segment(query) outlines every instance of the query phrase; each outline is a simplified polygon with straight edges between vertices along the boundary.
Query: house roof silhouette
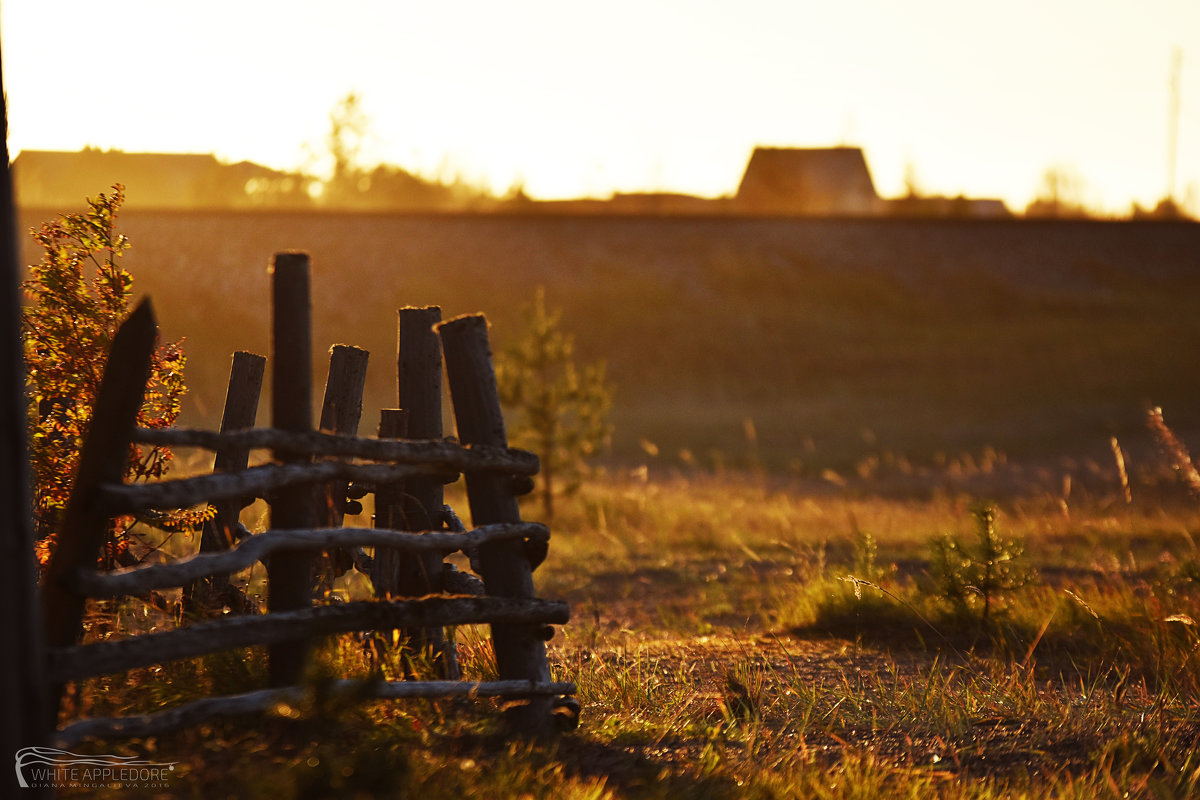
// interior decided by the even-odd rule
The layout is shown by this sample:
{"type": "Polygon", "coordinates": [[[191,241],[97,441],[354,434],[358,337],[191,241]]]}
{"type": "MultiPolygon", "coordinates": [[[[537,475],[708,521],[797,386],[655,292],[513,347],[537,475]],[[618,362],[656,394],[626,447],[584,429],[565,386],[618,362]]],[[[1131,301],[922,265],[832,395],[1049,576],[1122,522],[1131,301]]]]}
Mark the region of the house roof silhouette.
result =
{"type": "Polygon", "coordinates": [[[781,148],[757,147],[751,155],[736,196],[736,204],[740,210],[751,213],[772,213],[814,215],[870,215],[880,213],[882,202],[875,189],[862,149],[854,147],[816,148],[781,148]]]}
{"type": "Polygon", "coordinates": [[[22,206],[53,208],[81,206],[84,199],[106,191],[115,183],[124,184],[126,191],[126,206],[183,209],[220,207],[229,204],[231,199],[245,194],[246,180],[261,175],[274,175],[274,171],[245,162],[237,165],[223,165],[213,154],[131,153],[90,148],[80,151],[21,151],[13,162],[13,177],[18,201],[22,206]]]}

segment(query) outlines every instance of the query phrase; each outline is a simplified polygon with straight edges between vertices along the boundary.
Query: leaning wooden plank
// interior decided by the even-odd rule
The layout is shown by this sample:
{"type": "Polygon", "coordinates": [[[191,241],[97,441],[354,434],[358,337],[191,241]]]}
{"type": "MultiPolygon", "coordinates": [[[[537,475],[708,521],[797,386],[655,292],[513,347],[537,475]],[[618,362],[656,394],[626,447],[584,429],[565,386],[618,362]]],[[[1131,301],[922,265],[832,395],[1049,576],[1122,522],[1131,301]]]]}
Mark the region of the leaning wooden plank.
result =
{"type": "MultiPolygon", "coordinates": [[[[81,720],[57,732],[55,739],[58,747],[69,747],[89,738],[129,738],[155,736],[216,717],[262,712],[282,702],[299,703],[305,701],[304,687],[283,687],[214,698],[205,698],[159,712],[129,717],[100,717],[81,720]]],[[[517,697],[537,695],[570,695],[576,692],[575,684],[567,682],[535,683],[517,680],[482,682],[440,681],[408,682],[381,682],[340,680],[332,683],[329,688],[334,694],[355,698],[385,699],[517,697]]]]}
{"type": "MultiPolygon", "coordinates": [[[[438,327],[459,437],[465,444],[507,447],[507,438],[492,359],[486,317],[473,314],[445,322],[438,327]]],[[[486,590],[492,595],[510,598],[533,598],[532,565],[545,557],[545,549],[511,542],[493,542],[479,548],[478,557],[486,590]]],[[[493,620],[491,627],[493,647],[500,679],[551,680],[543,632],[529,625],[512,625],[493,620]]],[[[512,480],[506,476],[466,471],[464,475],[474,525],[520,522],[520,511],[512,480]]],[[[512,730],[535,737],[551,736],[557,730],[550,698],[536,698],[506,711],[512,730]]]]}
{"type": "MultiPolygon", "coordinates": [[[[338,343],[331,348],[328,372],[318,428],[323,431],[352,436],[357,435],[362,415],[362,403],[370,352],[364,349],[338,343]]],[[[328,549],[315,560],[313,570],[313,590],[315,596],[326,596],[332,589],[332,581],[353,567],[355,561],[353,552],[345,548],[328,549]]],[[[316,527],[329,528],[343,527],[349,485],[348,481],[336,481],[324,487],[318,499],[316,527]]]]}
{"type": "MultiPolygon", "coordinates": [[[[72,585],[75,574],[81,567],[94,566],[104,541],[109,517],[96,501],[95,490],[100,485],[122,481],[127,464],[131,437],[143,399],[158,328],[149,299],[141,302],[122,324],[114,337],[96,401],[89,431],[83,446],[73,488],[59,533],[58,543],[46,572],[43,595],[45,642],[49,647],[62,647],[74,643],[82,635],[82,617],[85,599],[72,585]]],[[[62,686],[52,685],[49,694],[49,713],[56,718],[62,686]]]]}
{"type": "Polygon", "coordinates": [[[99,487],[98,493],[106,511],[113,516],[152,508],[167,509],[188,507],[206,501],[255,495],[259,496],[288,487],[337,479],[370,482],[393,480],[420,475],[446,475],[445,471],[437,468],[395,464],[355,464],[336,461],[325,461],[312,463],[275,463],[252,467],[237,473],[215,473],[143,484],[110,483],[99,487]]]}
{"type": "Polygon", "coordinates": [[[528,625],[563,624],[569,620],[569,605],[560,601],[487,597],[429,597],[420,599],[385,602],[364,601],[270,613],[262,616],[229,617],[175,630],[146,634],[119,641],[107,641],[50,650],[46,678],[57,682],[107,674],[227,649],[284,642],[351,631],[491,623],[528,625]]]}
{"type": "Polygon", "coordinates": [[[536,474],[540,464],[535,454],[515,448],[478,445],[467,447],[445,440],[388,440],[319,432],[293,433],[270,428],[262,428],[226,433],[195,429],[170,428],[166,429],[138,429],[135,436],[137,442],[177,447],[198,447],[213,450],[229,446],[253,449],[274,449],[284,447],[303,450],[315,455],[352,457],[409,464],[431,464],[456,470],[495,471],[526,475],[536,474]]]}
{"type": "Polygon", "coordinates": [[[267,531],[244,539],[233,549],[214,553],[200,553],[174,562],[102,573],[82,568],[77,574],[76,585],[79,591],[94,597],[144,594],[154,590],[175,587],[214,574],[235,572],[249,567],[276,551],[301,549],[325,549],[335,546],[385,546],[415,552],[451,552],[471,550],[489,542],[515,540],[546,542],[550,531],[540,523],[494,523],[463,533],[433,532],[422,534],[379,529],[353,528],[267,531]]]}
{"type": "MultiPolygon", "coordinates": [[[[220,430],[225,432],[254,428],[266,362],[263,356],[244,351],[236,351],[233,356],[220,430]]],[[[229,549],[236,540],[243,500],[222,500],[211,504],[216,514],[203,525],[199,552],[217,552],[229,549]]],[[[220,597],[223,592],[232,595],[240,594],[230,584],[229,575],[213,575],[206,578],[200,583],[183,586],[182,605],[184,613],[189,616],[205,615],[212,598],[220,597]]],[[[228,446],[216,449],[213,468],[213,472],[233,472],[248,467],[249,448],[228,446]]]]}

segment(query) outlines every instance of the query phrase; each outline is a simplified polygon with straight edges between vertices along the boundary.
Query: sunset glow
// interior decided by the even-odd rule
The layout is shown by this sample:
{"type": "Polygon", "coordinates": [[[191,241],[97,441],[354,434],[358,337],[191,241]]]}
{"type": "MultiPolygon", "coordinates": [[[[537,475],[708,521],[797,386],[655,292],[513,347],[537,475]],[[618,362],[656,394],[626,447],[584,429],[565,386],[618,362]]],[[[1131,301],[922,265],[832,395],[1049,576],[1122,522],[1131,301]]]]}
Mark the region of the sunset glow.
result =
{"type": "Polygon", "coordinates": [[[881,195],[899,196],[911,178],[923,192],[1001,198],[1018,211],[1032,199],[1044,172],[1054,166],[1079,176],[1084,201],[1097,208],[1124,213],[1132,201],[1151,206],[1167,192],[1169,82],[1174,51],[1182,53],[1176,182],[1178,199],[1200,212],[1200,4],[1184,0],[1012,2],[1003,7],[936,0],[899,4],[878,0],[832,4],[776,0],[611,2],[602,5],[524,0],[511,3],[235,2],[216,0],[198,7],[142,0],[106,2],[5,0],[2,10],[4,75],[10,106],[10,150],[96,147],[140,151],[214,152],[227,161],[251,160],[278,168],[321,168],[319,157],[331,107],[351,89],[362,95],[372,134],[365,157],[428,174],[458,174],[501,191],[519,182],[535,197],[605,196],[614,191],[665,190],[713,196],[732,193],[754,145],[862,145],[881,195]]]}

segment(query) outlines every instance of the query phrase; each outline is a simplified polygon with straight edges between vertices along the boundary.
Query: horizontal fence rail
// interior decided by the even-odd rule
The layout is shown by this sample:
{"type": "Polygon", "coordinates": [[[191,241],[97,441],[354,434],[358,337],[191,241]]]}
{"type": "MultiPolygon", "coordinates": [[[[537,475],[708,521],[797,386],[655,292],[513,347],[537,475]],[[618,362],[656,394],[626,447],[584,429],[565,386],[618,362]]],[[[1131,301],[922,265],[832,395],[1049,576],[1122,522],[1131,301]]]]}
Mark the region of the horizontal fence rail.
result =
{"type": "MultiPolygon", "coordinates": [[[[202,699],[150,714],[122,717],[98,717],[78,721],[56,732],[55,742],[58,747],[69,747],[91,737],[121,737],[128,738],[154,736],[221,716],[231,716],[265,711],[281,703],[302,703],[308,694],[302,687],[284,687],[202,699]]],[[[543,695],[570,695],[576,693],[576,684],[569,682],[540,682],[517,680],[474,682],[468,681],[426,681],[422,682],[337,680],[321,688],[331,696],[358,699],[515,698],[543,695]]]]}
{"type": "Polygon", "coordinates": [[[316,455],[351,457],[408,464],[432,464],[460,471],[494,471],[526,475],[537,474],[539,467],[538,457],[530,452],[513,448],[482,445],[465,446],[444,440],[376,439],[321,432],[291,432],[268,428],[256,428],[224,433],[194,429],[155,429],[139,428],[135,434],[134,441],[147,444],[184,447],[189,446],[212,450],[228,447],[232,448],[297,450],[316,455]]]}
{"type": "Polygon", "coordinates": [[[179,629],[142,634],[123,640],[98,642],[48,650],[48,680],[63,681],[96,676],[239,647],[276,644],[306,637],[358,631],[474,624],[565,624],[569,619],[568,603],[530,598],[432,596],[418,599],[385,601],[359,601],[250,616],[228,617],[179,629]]]}
{"type": "Polygon", "coordinates": [[[540,523],[522,522],[492,524],[461,533],[443,532],[416,533],[364,528],[346,528],[303,530],[274,530],[252,535],[228,551],[198,554],[168,563],[104,573],[83,569],[76,574],[76,583],[80,590],[94,597],[144,594],[154,590],[174,587],[215,574],[235,572],[251,566],[274,552],[297,549],[322,549],[351,546],[390,547],[413,552],[467,552],[489,542],[518,540],[548,542],[550,530],[540,523]]]}
{"type": "Polygon", "coordinates": [[[340,479],[371,483],[423,476],[439,476],[452,481],[457,475],[435,466],[427,467],[415,464],[360,464],[337,461],[320,461],[261,465],[230,473],[215,473],[142,484],[109,484],[98,487],[97,492],[102,510],[113,516],[150,509],[169,509],[184,508],[213,500],[232,499],[252,495],[261,497],[282,489],[340,479]]]}

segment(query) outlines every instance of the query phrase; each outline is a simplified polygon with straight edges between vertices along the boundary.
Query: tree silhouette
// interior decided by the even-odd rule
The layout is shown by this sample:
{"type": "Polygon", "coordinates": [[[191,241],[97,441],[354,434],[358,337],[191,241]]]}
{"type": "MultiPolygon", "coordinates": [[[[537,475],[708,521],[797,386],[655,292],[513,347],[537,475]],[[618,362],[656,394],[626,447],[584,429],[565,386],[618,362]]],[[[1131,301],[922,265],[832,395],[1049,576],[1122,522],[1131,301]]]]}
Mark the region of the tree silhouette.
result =
{"type": "Polygon", "coordinates": [[[365,174],[361,159],[363,145],[370,124],[362,105],[361,95],[352,91],[341,98],[330,113],[330,125],[326,140],[327,151],[332,161],[332,171],[325,190],[330,202],[341,203],[349,201],[365,189],[361,184],[365,174]]]}

